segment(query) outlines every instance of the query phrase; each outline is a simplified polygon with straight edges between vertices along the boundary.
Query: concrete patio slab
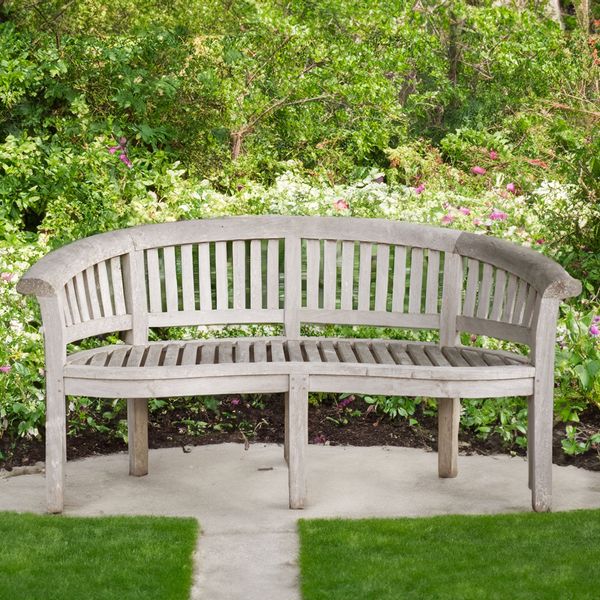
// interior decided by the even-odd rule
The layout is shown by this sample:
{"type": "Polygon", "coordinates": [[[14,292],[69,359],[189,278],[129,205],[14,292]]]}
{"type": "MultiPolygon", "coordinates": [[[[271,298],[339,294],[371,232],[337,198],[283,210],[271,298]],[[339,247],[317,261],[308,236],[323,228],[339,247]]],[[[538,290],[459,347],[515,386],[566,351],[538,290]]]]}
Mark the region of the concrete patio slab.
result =
{"type": "MultiPolygon", "coordinates": [[[[438,479],[437,474],[437,455],[420,450],[394,447],[350,447],[308,446],[309,500],[304,511],[290,511],[287,507],[287,470],[281,446],[256,444],[246,451],[241,444],[223,444],[195,447],[189,454],[177,449],[151,450],[150,455],[150,475],[140,478],[128,477],[128,459],[126,454],[93,457],[69,462],[65,513],[72,515],[139,514],[193,516],[199,520],[203,531],[198,547],[196,579],[192,596],[196,600],[299,600],[296,519],[317,517],[420,516],[457,513],[472,514],[530,511],[530,495],[527,486],[527,464],[524,459],[505,456],[460,456],[457,479],[438,479]]],[[[600,474],[571,467],[554,466],[554,510],[600,508],[600,474]]],[[[31,474],[0,480],[0,510],[45,512],[44,474],[31,474]]]]}

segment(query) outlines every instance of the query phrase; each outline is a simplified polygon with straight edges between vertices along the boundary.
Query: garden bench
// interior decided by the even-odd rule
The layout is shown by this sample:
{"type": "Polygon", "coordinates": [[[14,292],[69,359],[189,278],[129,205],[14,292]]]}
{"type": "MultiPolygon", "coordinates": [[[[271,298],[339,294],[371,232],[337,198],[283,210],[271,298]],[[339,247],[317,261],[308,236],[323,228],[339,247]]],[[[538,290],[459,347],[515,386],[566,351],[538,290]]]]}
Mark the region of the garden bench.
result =
{"type": "Polygon", "coordinates": [[[58,249],[34,264],[17,285],[20,293],[37,295],[41,308],[46,352],[46,470],[48,511],[62,512],[66,456],[66,394],[127,399],[130,474],[139,476],[148,473],[148,398],[212,394],[284,392],[285,402],[285,457],[288,462],[290,508],[302,508],[305,501],[305,451],[308,441],[308,391],[433,397],[439,400],[438,475],[456,477],[460,398],[528,396],[528,441],[529,479],[534,510],[550,510],[551,500],[554,344],[560,299],[579,294],[582,287],[555,262],[537,252],[489,236],[427,226],[374,219],[264,216],[153,224],[93,236],[58,249]],[[148,342],[149,328],[231,324],[276,324],[282,335],[272,337],[148,342]],[[340,324],[407,329],[430,329],[439,332],[438,343],[389,340],[301,337],[300,324],[340,324]],[[529,355],[460,345],[461,331],[528,345],[529,355]],[[124,343],[67,354],[67,343],[113,332],[124,332],[124,343]]]}

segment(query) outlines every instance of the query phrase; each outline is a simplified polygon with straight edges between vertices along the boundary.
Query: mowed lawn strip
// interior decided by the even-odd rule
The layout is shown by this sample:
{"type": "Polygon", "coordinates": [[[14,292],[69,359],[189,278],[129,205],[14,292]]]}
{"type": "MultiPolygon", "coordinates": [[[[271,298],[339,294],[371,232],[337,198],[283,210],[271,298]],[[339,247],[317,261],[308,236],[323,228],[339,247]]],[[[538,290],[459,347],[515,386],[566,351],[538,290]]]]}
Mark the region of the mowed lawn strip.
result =
{"type": "Polygon", "coordinates": [[[198,522],[192,518],[122,517],[86,518],[28,514],[0,513],[0,600],[63,600],[70,599],[103,600],[188,600],[191,587],[193,567],[192,558],[198,533],[198,522]]]}
{"type": "Polygon", "coordinates": [[[487,516],[447,516],[424,518],[347,520],[303,520],[299,521],[302,600],[517,600],[522,599],[583,600],[600,598],[600,510],[582,510],[571,512],[540,514],[528,513],[487,516]]]}

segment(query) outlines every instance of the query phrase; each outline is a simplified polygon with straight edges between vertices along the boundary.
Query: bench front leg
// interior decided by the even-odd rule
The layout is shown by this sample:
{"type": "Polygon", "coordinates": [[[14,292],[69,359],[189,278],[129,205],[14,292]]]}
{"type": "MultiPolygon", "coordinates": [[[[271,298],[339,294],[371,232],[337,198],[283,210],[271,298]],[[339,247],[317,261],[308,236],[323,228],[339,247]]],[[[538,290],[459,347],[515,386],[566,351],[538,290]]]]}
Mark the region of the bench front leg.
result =
{"type": "Polygon", "coordinates": [[[63,378],[49,371],[46,378],[46,460],[45,464],[46,476],[47,509],[48,513],[62,513],[64,505],[64,496],[66,461],[66,402],[64,391],[63,378]]]}
{"type": "Polygon", "coordinates": [[[453,478],[457,476],[458,470],[458,437],[460,417],[460,398],[438,398],[438,476],[441,478],[453,478]]]}
{"type": "Polygon", "coordinates": [[[148,474],[148,400],[145,398],[129,398],[127,402],[128,445],[129,457],[129,474],[135,476],[142,476],[148,474]]]}
{"type": "Polygon", "coordinates": [[[289,461],[289,392],[285,392],[284,395],[284,459],[287,464],[289,461]]]}
{"type": "Polygon", "coordinates": [[[289,392],[286,399],[288,408],[286,417],[287,429],[288,467],[289,489],[289,508],[294,509],[304,509],[306,494],[306,482],[305,459],[308,442],[308,375],[291,374],[289,380],[289,392]]]}

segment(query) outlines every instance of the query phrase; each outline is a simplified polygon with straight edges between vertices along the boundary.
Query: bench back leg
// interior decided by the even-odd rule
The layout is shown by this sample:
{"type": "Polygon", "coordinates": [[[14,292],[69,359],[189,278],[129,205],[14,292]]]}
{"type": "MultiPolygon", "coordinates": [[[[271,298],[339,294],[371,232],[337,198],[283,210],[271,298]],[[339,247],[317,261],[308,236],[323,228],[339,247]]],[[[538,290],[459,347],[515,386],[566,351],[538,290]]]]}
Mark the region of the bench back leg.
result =
{"type": "Polygon", "coordinates": [[[304,375],[292,374],[289,379],[289,392],[287,396],[288,409],[286,418],[287,426],[288,454],[289,500],[289,508],[294,509],[304,509],[306,494],[306,481],[305,458],[308,441],[308,376],[304,375]]]}
{"type": "Polygon", "coordinates": [[[128,448],[129,452],[129,474],[135,476],[142,476],[148,474],[148,400],[144,398],[127,399],[128,448]]]}
{"type": "Polygon", "coordinates": [[[460,398],[438,398],[438,476],[442,478],[453,478],[457,476],[458,470],[458,436],[460,416],[460,398]]]}

